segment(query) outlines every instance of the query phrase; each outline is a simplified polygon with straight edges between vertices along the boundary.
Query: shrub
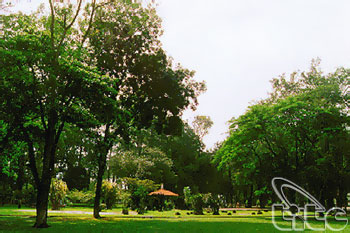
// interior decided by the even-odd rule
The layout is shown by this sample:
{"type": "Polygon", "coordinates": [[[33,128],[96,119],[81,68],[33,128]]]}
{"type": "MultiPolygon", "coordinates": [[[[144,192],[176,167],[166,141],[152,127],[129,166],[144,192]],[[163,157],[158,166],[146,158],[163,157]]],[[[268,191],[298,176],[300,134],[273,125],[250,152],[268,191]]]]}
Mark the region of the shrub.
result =
{"type": "Polygon", "coordinates": [[[122,191],[120,195],[121,203],[122,201],[122,206],[127,208],[129,207],[131,202],[131,197],[130,199],[131,194],[130,193],[126,191],[122,191]]]}
{"type": "Polygon", "coordinates": [[[155,189],[159,188],[159,185],[154,183],[152,180],[142,180],[134,178],[124,178],[120,181],[126,186],[129,197],[127,197],[128,202],[128,206],[133,210],[137,210],[138,213],[141,214],[145,213],[147,205],[148,198],[148,193],[155,190],[155,189]]]}
{"type": "Polygon", "coordinates": [[[190,187],[185,187],[183,193],[184,191],[185,201],[186,205],[190,207],[194,210],[194,214],[197,215],[202,215],[203,213],[204,203],[202,194],[198,193],[199,194],[192,194],[191,191],[190,187]]]}
{"type": "Polygon", "coordinates": [[[92,204],[94,200],[95,193],[92,191],[80,191],[75,189],[67,193],[67,199],[73,203],[84,204],[92,204]]]}
{"type": "Polygon", "coordinates": [[[122,214],[124,215],[128,215],[129,213],[128,208],[127,207],[123,207],[122,210],[122,214]]]}
{"type": "Polygon", "coordinates": [[[99,207],[99,210],[100,212],[106,209],[107,209],[107,207],[105,203],[101,203],[99,207]]]}
{"type": "Polygon", "coordinates": [[[134,192],[132,192],[130,197],[134,205],[134,208],[137,210],[138,214],[144,214],[146,210],[146,200],[148,192],[146,190],[143,186],[139,186],[134,192]]]}
{"type": "Polygon", "coordinates": [[[193,204],[194,214],[197,215],[203,215],[203,211],[204,203],[203,199],[202,194],[197,194],[193,195],[193,204]]]}
{"type": "Polygon", "coordinates": [[[61,180],[57,179],[52,179],[50,189],[50,202],[53,210],[59,210],[60,208],[63,204],[64,199],[65,199],[68,188],[65,182],[61,180]]]}
{"type": "Polygon", "coordinates": [[[206,206],[210,207],[213,213],[213,215],[219,215],[220,200],[219,200],[218,196],[214,194],[209,193],[204,195],[203,196],[204,201],[206,205],[206,206]]]}
{"type": "Polygon", "coordinates": [[[129,214],[128,208],[131,201],[130,198],[130,193],[125,191],[123,191],[120,196],[122,203],[122,214],[127,215],[129,214]]]}
{"type": "Polygon", "coordinates": [[[168,211],[171,210],[173,210],[175,206],[173,202],[174,201],[169,200],[165,200],[164,205],[165,208],[164,209],[168,211]]]}
{"type": "Polygon", "coordinates": [[[184,200],[187,207],[188,208],[193,208],[193,198],[190,187],[186,186],[188,187],[184,187],[183,191],[184,195],[184,200]]]}
{"type": "Polygon", "coordinates": [[[116,184],[108,181],[106,180],[104,180],[102,184],[102,199],[106,205],[107,210],[108,209],[112,209],[113,205],[116,203],[117,199],[117,191],[116,184]]]}

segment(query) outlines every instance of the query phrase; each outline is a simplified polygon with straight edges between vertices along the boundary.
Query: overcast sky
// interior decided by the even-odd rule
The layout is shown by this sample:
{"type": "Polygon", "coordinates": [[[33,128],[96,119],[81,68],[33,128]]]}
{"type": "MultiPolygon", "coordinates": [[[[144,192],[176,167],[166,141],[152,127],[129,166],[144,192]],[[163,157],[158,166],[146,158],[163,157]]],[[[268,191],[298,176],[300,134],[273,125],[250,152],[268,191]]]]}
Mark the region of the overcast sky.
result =
{"type": "MultiPolygon", "coordinates": [[[[185,112],[184,119],[192,120],[195,115],[205,115],[210,116],[214,123],[209,133],[204,139],[208,148],[212,147],[215,143],[224,139],[228,130],[227,121],[233,117],[237,117],[243,113],[252,101],[266,98],[271,86],[269,80],[283,73],[290,73],[297,70],[307,70],[310,66],[311,59],[319,57],[322,61],[321,66],[327,72],[332,71],[341,66],[350,67],[350,1],[345,0],[179,0],[155,0],[158,4],[158,13],[163,20],[164,35],[161,40],[165,49],[174,59],[185,67],[196,71],[196,80],[200,81],[204,80],[207,84],[207,92],[200,96],[198,110],[194,113],[189,111],[185,112]]],[[[23,9],[37,6],[40,0],[21,0],[19,8],[23,9]]]]}
{"type": "Polygon", "coordinates": [[[196,80],[206,80],[208,91],[199,98],[198,110],[194,113],[186,112],[185,118],[192,118],[196,115],[208,115],[214,120],[214,125],[204,140],[209,149],[216,142],[224,139],[228,130],[227,121],[244,113],[246,109],[252,101],[267,97],[267,93],[271,90],[270,80],[284,73],[288,74],[294,71],[309,69],[311,60],[318,57],[322,60],[321,65],[324,71],[333,71],[340,66],[350,66],[350,1],[331,0],[209,0],[159,0],[158,12],[163,20],[164,35],[162,41],[167,52],[186,67],[196,71],[196,80]]]}

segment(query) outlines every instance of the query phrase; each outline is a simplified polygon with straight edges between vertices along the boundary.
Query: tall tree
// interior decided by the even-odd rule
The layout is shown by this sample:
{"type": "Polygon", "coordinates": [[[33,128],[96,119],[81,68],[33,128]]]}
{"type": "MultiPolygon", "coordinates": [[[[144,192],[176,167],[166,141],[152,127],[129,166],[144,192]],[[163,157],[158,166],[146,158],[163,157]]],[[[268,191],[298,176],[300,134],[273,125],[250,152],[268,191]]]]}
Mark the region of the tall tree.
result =
{"type": "MultiPolygon", "coordinates": [[[[218,151],[216,157],[222,169],[231,170],[233,182],[248,198],[250,203],[252,198],[259,198],[261,203],[265,203],[267,197],[271,190],[269,186],[270,180],[276,176],[282,176],[290,179],[302,185],[317,196],[327,207],[333,204],[333,199],[337,197],[338,203],[344,203],[347,188],[344,182],[350,178],[348,170],[348,163],[350,152],[349,147],[345,145],[345,141],[349,139],[349,117],[347,104],[349,97],[343,89],[349,82],[348,78],[349,70],[342,68],[331,74],[324,75],[319,70],[315,62],[309,72],[293,73],[288,81],[285,77],[273,80],[273,91],[269,98],[249,107],[246,113],[231,122],[230,135],[218,151]]],[[[296,199],[296,195],[291,195],[292,200],[296,199]]]]}
{"type": "Polygon", "coordinates": [[[94,16],[91,26],[91,32],[86,38],[86,42],[90,43],[93,56],[96,60],[96,64],[99,70],[110,77],[114,83],[113,87],[118,91],[114,96],[117,112],[106,112],[103,119],[98,119],[101,123],[96,139],[97,145],[95,152],[98,160],[98,168],[96,194],[94,208],[94,217],[99,217],[99,209],[102,178],[106,168],[107,156],[112,147],[122,139],[127,140],[132,133],[141,129],[154,126],[157,132],[168,134],[181,130],[181,121],[180,117],[184,109],[190,106],[194,108],[197,103],[196,97],[205,89],[204,83],[195,82],[192,78],[194,73],[179,66],[175,67],[160,46],[159,36],[162,32],[159,17],[155,14],[155,9],[150,5],[145,9],[141,4],[122,1],[105,3],[103,7],[91,6],[90,11],[94,16]]]}
{"type": "Polygon", "coordinates": [[[78,31],[73,29],[83,1],[79,1],[76,7],[71,6],[67,8],[55,5],[50,1],[51,14],[47,16],[39,11],[31,15],[15,14],[7,16],[1,15],[1,20],[5,23],[0,32],[3,36],[0,41],[0,74],[1,111],[7,114],[11,124],[12,132],[16,134],[26,142],[30,164],[37,190],[37,202],[36,206],[37,212],[35,227],[47,227],[47,218],[48,198],[51,179],[54,175],[54,171],[56,158],[57,144],[66,124],[86,124],[90,115],[102,114],[92,107],[98,103],[108,108],[109,96],[114,90],[109,85],[110,79],[100,73],[93,67],[89,66],[85,60],[90,56],[80,43],[76,41],[78,31]]]}
{"type": "Polygon", "coordinates": [[[99,217],[99,205],[102,177],[105,170],[107,153],[120,138],[127,140],[132,131],[155,125],[158,132],[173,133],[181,128],[180,114],[188,105],[194,108],[197,103],[196,97],[205,88],[204,84],[195,82],[192,78],[194,73],[179,66],[174,67],[160,46],[160,19],[156,15],[153,7],[143,8],[140,4],[129,1],[101,2],[88,4],[80,19],[81,0],[75,5],[55,4],[50,0],[50,16],[45,15],[43,10],[31,15],[16,14],[7,16],[1,15],[4,26],[1,33],[4,37],[0,41],[1,78],[0,82],[2,106],[0,111],[10,116],[6,123],[26,142],[30,164],[37,190],[37,215],[35,227],[47,227],[47,211],[50,182],[55,173],[56,156],[61,135],[67,126],[74,125],[85,130],[95,145],[93,150],[97,158],[98,169],[94,216],[99,217]]]}

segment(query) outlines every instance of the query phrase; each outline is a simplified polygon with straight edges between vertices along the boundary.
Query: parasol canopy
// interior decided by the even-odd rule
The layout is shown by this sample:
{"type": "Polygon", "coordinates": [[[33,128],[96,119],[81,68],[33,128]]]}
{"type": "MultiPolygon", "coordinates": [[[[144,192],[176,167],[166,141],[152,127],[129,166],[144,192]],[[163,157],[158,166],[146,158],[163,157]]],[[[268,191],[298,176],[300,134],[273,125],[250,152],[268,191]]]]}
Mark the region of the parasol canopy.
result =
{"type": "Polygon", "coordinates": [[[158,190],[150,193],[147,195],[157,195],[172,196],[179,196],[179,195],[168,190],[162,189],[162,188],[158,190]]]}

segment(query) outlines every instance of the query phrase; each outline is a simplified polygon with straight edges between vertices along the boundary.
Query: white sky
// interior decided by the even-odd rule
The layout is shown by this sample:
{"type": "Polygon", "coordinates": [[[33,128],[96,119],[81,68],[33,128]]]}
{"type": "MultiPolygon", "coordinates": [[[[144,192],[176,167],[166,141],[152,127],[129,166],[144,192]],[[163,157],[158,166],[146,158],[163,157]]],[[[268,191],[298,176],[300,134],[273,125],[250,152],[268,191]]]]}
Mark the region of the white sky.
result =
{"type": "MultiPolygon", "coordinates": [[[[187,111],[184,115],[184,119],[192,120],[195,115],[208,115],[214,121],[214,125],[204,140],[208,148],[212,147],[215,143],[224,139],[228,128],[227,121],[242,114],[251,102],[266,97],[271,88],[269,80],[283,73],[290,73],[297,70],[305,70],[309,68],[311,59],[319,57],[322,61],[321,66],[325,71],[333,71],[340,66],[350,67],[350,1],[345,0],[179,0],[155,0],[159,4],[158,13],[163,20],[164,34],[162,38],[163,46],[170,56],[185,67],[196,71],[195,77],[198,81],[206,80],[208,90],[199,99],[198,111],[194,112],[187,111]]],[[[23,0],[18,3],[18,8],[22,9],[36,8],[41,0],[23,0]]]]}

